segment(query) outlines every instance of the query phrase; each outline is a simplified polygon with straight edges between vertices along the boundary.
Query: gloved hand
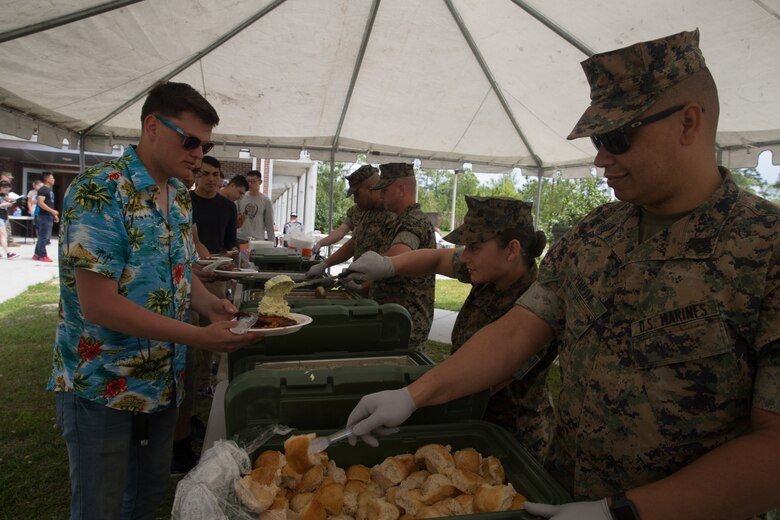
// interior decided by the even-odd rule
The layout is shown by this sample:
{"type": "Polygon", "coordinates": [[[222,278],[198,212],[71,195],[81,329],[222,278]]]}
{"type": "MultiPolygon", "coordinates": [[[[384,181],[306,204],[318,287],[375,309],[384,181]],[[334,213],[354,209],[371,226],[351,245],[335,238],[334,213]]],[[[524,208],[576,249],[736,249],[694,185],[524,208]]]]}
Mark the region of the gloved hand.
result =
{"type": "Polygon", "coordinates": [[[395,270],[390,258],[378,254],[372,251],[368,251],[362,255],[359,259],[349,265],[347,269],[348,275],[344,277],[344,280],[351,280],[357,282],[371,281],[384,279],[395,275],[395,270]]]}
{"type": "Polygon", "coordinates": [[[320,278],[324,276],[326,270],[327,270],[328,266],[324,260],[312,266],[306,273],[304,277],[308,279],[313,278],[320,278]]]}
{"type": "Polygon", "coordinates": [[[364,287],[362,283],[356,282],[350,279],[345,279],[340,282],[346,289],[351,291],[357,293],[361,294],[365,292],[364,287]]]}
{"type": "Polygon", "coordinates": [[[312,254],[315,255],[319,254],[319,252],[321,248],[320,241],[317,241],[312,247],[312,254]]]}
{"type": "Polygon", "coordinates": [[[347,427],[352,429],[354,435],[348,439],[353,446],[357,437],[361,437],[363,441],[372,446],[377,446],[378,442],[370,433],[376,433],[381,434],[386,433],[388,429],[402,424],[416,409],[416,405],[407,388],[405,387],[400,389],[382,391],[364,396],[350,414],[347,421],[347,427]]]}
{"type": "Polygon", "coordinates": [[[555,505],[527,502],[524,503],[524,507],[527,512],[535,515],[554,520],[612,520],[612,516],[608,505],[607,498],[600,499],[602,500],[583,502],[576,502],[560,505],[555,505]]]}

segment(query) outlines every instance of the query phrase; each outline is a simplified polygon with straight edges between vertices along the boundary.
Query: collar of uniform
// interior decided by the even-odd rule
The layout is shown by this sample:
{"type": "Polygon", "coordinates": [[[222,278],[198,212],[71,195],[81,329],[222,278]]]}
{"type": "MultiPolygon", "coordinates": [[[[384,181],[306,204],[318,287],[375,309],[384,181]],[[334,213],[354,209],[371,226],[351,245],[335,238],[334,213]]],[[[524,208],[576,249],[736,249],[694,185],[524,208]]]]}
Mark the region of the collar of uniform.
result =
{"type": "Polygon", "coordinates": [[[709,258],[713,253],[721,231],[737,199],[739,190],[727,169],[719,168],[723,181],[721,185],[706,201],[687,216],[674,223],[667,232],[662,232],[638,245],[640,208],[626,203],[619,203],[619,209],[597,226],[595,233],[608,243],[620,258],[631,257],[653,260],[676,258],[709,258]]]}
{"type": "Polygon", "coordinates": [[[121,160],[126,163],[130,174],[130,178],[135,188],[139,191],[156,184],[148,172],[146,168],[136,153],[135,146],[129,146],[121,160]]]}
{"type": "Polygon", "coordinates": [[[420,209],[421,207],[419,203],[414,203],[408,207],[399,215],[398,216],[399,218],[403,217],[403,216],[411,213],[416,210],[420,209]]]}

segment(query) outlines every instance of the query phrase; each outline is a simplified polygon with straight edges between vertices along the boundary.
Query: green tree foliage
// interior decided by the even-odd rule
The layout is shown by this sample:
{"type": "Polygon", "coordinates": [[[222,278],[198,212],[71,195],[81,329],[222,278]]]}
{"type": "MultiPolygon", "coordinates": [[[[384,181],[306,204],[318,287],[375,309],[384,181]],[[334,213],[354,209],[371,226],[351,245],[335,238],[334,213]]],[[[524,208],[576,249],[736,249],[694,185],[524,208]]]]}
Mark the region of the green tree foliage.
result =
{"type": "MultiPolygon", "coordinates": [[[[552,243],[554,227],[569,227],[573,225],[599,205],[612,201],[613,199],[606,188],[605,180],[591,177],[580,179],[543,179],[540,204],[538,228],[548,235],[548,242],[552,243]]],[[[538,186],[538,179],[532,178],[524,185],[519,194],[520,199],[533,203],[536,198],[538,186]]]]}
{"type": "MultiPolygon", "coordinates": [[[[315,218],[315,229],[327,234],[329,229],[330,187],[330,162],[319,162],[318,167],[315,218]]],[[[345,177],[349,172],[349,167],[346,163],[334,162],[333,209],[333,228],[339,227],[345,218],[347,210],[354,204],[353,198],[346,198],[346,192],[348,187],[345,177]]]]}
{"type": "MultiPolygon", "coordinates": [[[[427,213],[438,213],[440,217],[440,227],[444,233],[449,232],[452,210],[452,202],[453,180],[456,174],[451,170],[421,169],[416,172],[418,187],[418,201],[423,211],[427,213]]],[[[456,213],[455,226],[460,225],[467,210],[465,195],[477,195],[479,188],[479,181],[471,170],[457,173],[457,186],[455,215],[456,213]]]]}
{"type": "Polygon", "coordinates": [[[774,184],[769,184],[760,174],[755,168],[732,169],[731,171],[734,181],[741,187],[760,196],[771,200],[776,203],[780,203],[780,180],[774,184]]]}

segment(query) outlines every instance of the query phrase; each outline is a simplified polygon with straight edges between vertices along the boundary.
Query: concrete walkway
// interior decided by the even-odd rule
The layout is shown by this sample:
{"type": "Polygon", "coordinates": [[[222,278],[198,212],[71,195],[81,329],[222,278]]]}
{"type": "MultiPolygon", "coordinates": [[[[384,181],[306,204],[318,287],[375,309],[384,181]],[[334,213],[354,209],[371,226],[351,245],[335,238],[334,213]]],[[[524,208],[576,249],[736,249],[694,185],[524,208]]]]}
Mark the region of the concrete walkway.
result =
{"type": "MultiPolygon", "coordinates": [[[[32,260],[35,244],[33,239],[28,239],[27,243],[24,243],[24,237],[14,236],[14,240],[20,247],[10,247],[9,250],[19,255],[18,259],[10,260],[4,258],[0,259],[0,303],[13,298],[24,292],[29,286],[56,278],[58,278],[58,254],[56,237],[52,238],[51,246],[47,246],[48,255],[55,261],[51,264],[32,260]]],[[[449,344],[453,325],[457,316],[457,312],[439,309],[435,309],[433,322],[429,337],[433,341],[449,344]]],[[[338,265],[334,272],[339,272],[338,265]]],[[[345,268],[347,264],[343,264],[345,268]]]]}
{"type": "Polygon", "coordinates": [[[0,262],[0,303],[13,298],[24,292],[30,286],[59,277],[58,266],[58,254],[57,237],[52,237],[51,245],[47,246],[47,253],[54,262],[46,263],[32,260],[35,244],[34,239],[28,239],[26,244],[24,237],[14,235],[14,241],[20,247],[9,247],[9,251],[19,255],[16,259],[7,260],[4,255],[0,262]]]}

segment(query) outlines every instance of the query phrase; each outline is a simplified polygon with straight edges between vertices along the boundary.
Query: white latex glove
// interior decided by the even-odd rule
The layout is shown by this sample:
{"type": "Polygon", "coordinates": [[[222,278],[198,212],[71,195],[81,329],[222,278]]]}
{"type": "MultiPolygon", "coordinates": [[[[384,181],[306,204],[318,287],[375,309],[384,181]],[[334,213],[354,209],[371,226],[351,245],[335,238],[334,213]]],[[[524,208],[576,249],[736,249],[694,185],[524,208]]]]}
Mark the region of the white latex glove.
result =
{"type": "Polygon", "coordinates": [[[356,437],[361,437],[364,442],[373,446],[378,446],[378,441],[370,434],[375,433],[382,434],[387,432],[389,428],[396,427],[408,419],[417,408],[407,388],[405,387],[400,389],[383,391],[364,396],[350,414],[347,421],[347,427],[352,429],[354,435],[348,441],[354,446],[356,437]]]}
{"type": "Polygon", "coordinates": [[[328,266],[325,261],[321,261],[310,268],[305,275],[305,278],[309,279],[310,278],[320,278],[324,276],[328,266]]]}
{"type": "Polygon", "coordinates": [[[362,283],[354,281],[350,279],[341,280],[341,284],[347,289],[353,292],[362,294],[364,291],[364,287],[362,283]]]}
{"type": "Polygon", "coordinates": [[[577,502],[559,505],[555,505],[527,502],[524,503],[525,510],[531,514],[554,520],[612,520],[613,518],[609,509],[608,503],[606,498],[597,501],[577,502]]]}
{"type": "Polygon", "coordinates": [[[349,273],[343,280],[351,280],[357,282],[373,281],[391,277],[395,275],[395,270],[390,258],[378,254],[372,251],[368,251],[361,256],[346,269],[349,273]]]}
{"type": "Polygon", "coordinates": [[[317,241],[312,247],[312,253],[313,255],[317,255],[319,252],[321,248],[320,241],[317,241]]]}

